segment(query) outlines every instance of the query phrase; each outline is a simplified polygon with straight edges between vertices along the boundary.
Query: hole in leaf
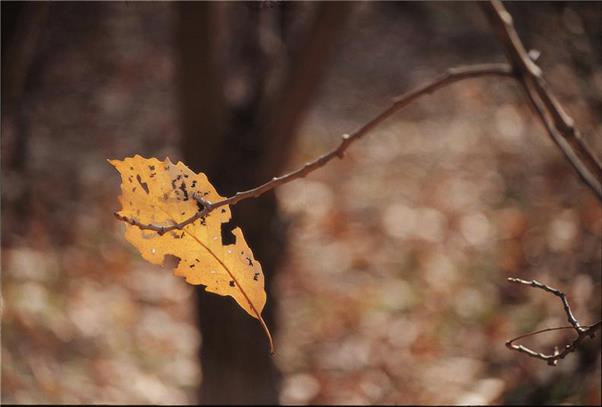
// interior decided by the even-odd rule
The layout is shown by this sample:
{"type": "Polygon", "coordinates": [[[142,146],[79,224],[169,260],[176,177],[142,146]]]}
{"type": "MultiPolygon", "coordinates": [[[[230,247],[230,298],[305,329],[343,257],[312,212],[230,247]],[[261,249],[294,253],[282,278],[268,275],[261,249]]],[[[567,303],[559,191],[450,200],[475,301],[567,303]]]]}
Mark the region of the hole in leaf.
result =
{"type": "Polygon", "coordinates": [[[232,232],[232,230],[237,226],[235,226],[233,221],[232,220],[224,224],[223,222],[221,225],[221,232],[222,244],[225,245],[232,245],[236,243],[236,237],[232,232]]]}
{"type": "Polygon", "coordinates": [[[181,258],[177,256],[170,254],[166,254],[163,258],[162,265],[163,267],[168,268],[177,268],[181,260],[181,258]]]}
{"type": "Polygon", "coordinates": [[[149,193],[149,191],[148,184],[146,182],[142,182],[142,180],[139,174],[136,177],[136,178],[138,182],[147,194],[149,193]]]}

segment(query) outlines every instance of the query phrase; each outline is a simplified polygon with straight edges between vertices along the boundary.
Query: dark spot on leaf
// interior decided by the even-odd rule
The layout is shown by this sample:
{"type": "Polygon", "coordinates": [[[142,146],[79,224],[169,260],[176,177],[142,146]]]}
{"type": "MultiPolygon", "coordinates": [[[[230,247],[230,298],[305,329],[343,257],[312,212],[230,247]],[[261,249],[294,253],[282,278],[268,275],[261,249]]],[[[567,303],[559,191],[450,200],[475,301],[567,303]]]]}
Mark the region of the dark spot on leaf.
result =
{"type": "Polygon", "coordinates": [[[221,213],[225,213],[226,211],[225,207],[224,209],[223,207],[221,210],[221,213]]]}
{"type": "Polygon", "coordinates": [[[184,177],[187,178],[190,176],[187,174],[185,174],[184,177]]]}
{"type": "Polygon", "coordinates": [[[166,254],[163,258],[162,265],[163,267],[170,268],[177,268],[181,260],[181,258],[177,256],[170,254],[166,254]]]}
{"type": "Polygon", "coordinates": [[[181,212],[182,217],[184,214],[185,216],[185,212],[181,212]]]}
{"type": "Polygon", "coordinates": [[[154,165],[149,165],[148,168],[152,171],[154,171],[155,167],[154,165]]]}
{"type": "Polygon", "coordinates": [[[134,171],[133,170],[135,169],[131,166],[130,165],[130,170],[134,171]]]}
{"type": "Polygon", "coordinates": [[[137,188],[135,187],[133,187],[132,190],[132,192],[135,192],[137,188]]]}
{"type": "Polygon", "coordinates": [[[195,188],[197,181],[195,180],[194,179],[191,185],[192,188],[195,188]]]}
{"type": "Polygon", "coordinates": [[[247,257],[246,258],[248,262],[248,265],[251,266],[253,265],[251,258],[247,257]]]}
{"type": "Polygon", "coordinates": [[[195,266],[195,264],[192,264],[188,267],[190,268],[194,268],[195,266]]]}
{"type": "Polygon", "coordinates": [[[150,176],[152,178],[157,174],[155,173],[151,173],[150,176]]]}
{"type": "Polygon", "coordinates": [[[136,177],[138,182],[147,194],[149,193],[149,189],[147,183],[143,182],[139,174],[136,177]]]}
{"type": "Polygon", "coordinates": [[[235,282],[232,280],[229,281],[229,286],[231,287],[235,287],[235,282]]]}
{"type": "Polygon", "coordinates": [[[173,190],[177,189],[176,188],[176,179],[172,179],[171,183],[172,189],[173,190]]]}
{"type": "Polygon", "coordinates": [[[189,198],[188,197],[188,193],[186,188],[186,184],[183,182],[182,182],[179,188],[182,191],[184,195],[184,199],[186,202],[189,198]]]}
{"type": "Polygon", "coordinates": [[[202,217],[200,223],[202,226],[206,226],[206,221],[205,217],[202,217]]]}
{"type": "Polygon", "coordinates": [[[253,279],[255,280],[253,281],[258,281],[258,277],[260,273],[255,273],[253,279]]]}

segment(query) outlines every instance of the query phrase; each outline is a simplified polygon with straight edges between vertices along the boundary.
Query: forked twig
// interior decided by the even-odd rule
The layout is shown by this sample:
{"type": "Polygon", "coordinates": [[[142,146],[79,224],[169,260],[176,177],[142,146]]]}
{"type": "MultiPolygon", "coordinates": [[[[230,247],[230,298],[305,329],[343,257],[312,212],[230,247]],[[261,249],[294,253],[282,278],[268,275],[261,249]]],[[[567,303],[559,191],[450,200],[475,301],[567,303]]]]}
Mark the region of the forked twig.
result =
{"type": "Polygon", "coordinates": [[[602,321],[599,321],[594,324],[585,327],[579,324],[572,312],[566,294],[557,289],[553,288],[535,280],[524,280],[517,278],[508,278],[508,281],[541,289],[554,295],[560,298],[570,326],[551,328],[547,328],[519,336],[506,342],[506,346],[511,349],[545,361],[552,366],[556,366],[559,360],[564,358],[570,353],[575,351],[584,338],[588,336],[594,338],[596,330],[602,325],[602,321]],[[546,354],[535,351],[523,345],[515,345],[514,342],[521,339],[546,332],[566,329],[573,329],[578,334],[571,344],[565,345],[561,352],[556,345],[553,354],[546,354]]]}

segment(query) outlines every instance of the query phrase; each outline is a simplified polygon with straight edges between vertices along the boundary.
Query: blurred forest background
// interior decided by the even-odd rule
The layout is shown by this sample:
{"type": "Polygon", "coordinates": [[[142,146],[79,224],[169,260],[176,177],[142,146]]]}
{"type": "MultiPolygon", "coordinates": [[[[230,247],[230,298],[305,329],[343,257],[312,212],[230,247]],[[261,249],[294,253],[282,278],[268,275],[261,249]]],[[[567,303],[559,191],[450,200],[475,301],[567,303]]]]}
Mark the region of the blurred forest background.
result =
{"type": "MultiPolygon", "coordinates": [[[[535,329],[567,325],[559,300],[546,293],[506,282],[508,276],[539,280],[567,293],[579,322],[589,324],[601,319],[602,214],[600,204],[551,142],[514,80],[485,78],[466,80],[426,97],[401,112],[349,149],[345,157],[260,199],[243,202],[232,208],[268,278],[268,320],[275,333],[276,355],[270,358],[259,326],[229,299],[201,293],[164,269],[150,265],[123,239],[123,225],[111,215],[118,208],[119,176],[105,160],[138,154],[181,161],[207,173],[223,196],[245,189],[299,166],[337,144],[341,134],[355,130],[387,106],[393,98],[456,65],[506,60],[478,5],[471,3],[172,3],[2,3],[2,403],[118,403],[277,402],[289,404],[374,404],[601,403],[600,339],[589,340],[555,367],[506,349],[504,341],[535,329]]],[[[523,2],[507,4],[526,46],[541,51],[540,63],[548,81],[600,157],[602,142],[602,2],[523,2]]],[[[561,331],[529,339],[527,343],[546,352],[570,339],[561,331]]]]}

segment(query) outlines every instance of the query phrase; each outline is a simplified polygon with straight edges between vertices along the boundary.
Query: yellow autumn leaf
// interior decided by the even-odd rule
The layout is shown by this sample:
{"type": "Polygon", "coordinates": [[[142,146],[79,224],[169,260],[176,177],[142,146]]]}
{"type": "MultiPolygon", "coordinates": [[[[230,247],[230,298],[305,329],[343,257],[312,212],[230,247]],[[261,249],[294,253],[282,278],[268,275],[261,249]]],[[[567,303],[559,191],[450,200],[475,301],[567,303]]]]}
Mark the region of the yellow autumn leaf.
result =
{"type": "MultiPolygon", "coordinates": [[[[125,238],[135,246],[147,261],[174,269],[174,274],[185,278],[189,284],[205,286],[205,290],[223,296],[231,296],[250,315],[259,320],[267,334],[272,348],[271,336],[261,316],[266,300],[262,268],[244,239],[242,230],[238,227],[232,231],[236,241],[232,244],[223,245],[220,226],[231,219],[230,206],[224,205],[180,229],[172,230],[162,234],[152,230],[144,230],[137,225],[126,223],[125,238]]],[[[119,198],[122,208],[116,215],[122,219],[134,219],[141,224],[168,227],[186,220],[203,209],[194,196],[202,197],[206,202],[217,202],[223,200],[203,173],[196,174],[181,162],[174,164],[167,157],[164,162],[154,158],[145,158],[138,155],[122,160],[108,160],[121,174],[122,181],[121,186],[122,194],[119,198]]]]}

